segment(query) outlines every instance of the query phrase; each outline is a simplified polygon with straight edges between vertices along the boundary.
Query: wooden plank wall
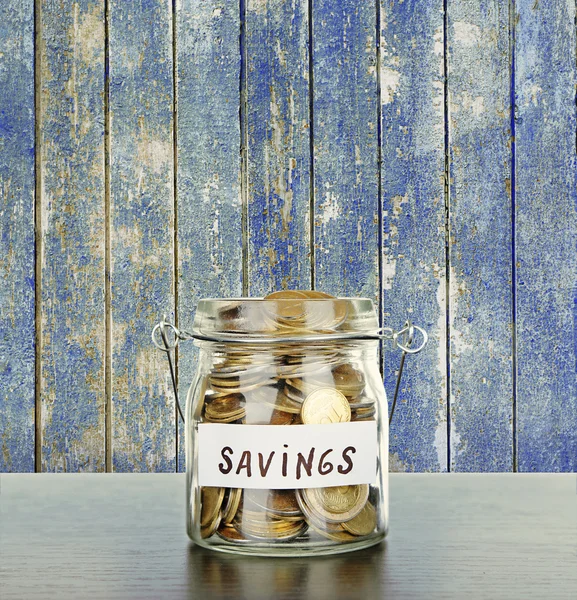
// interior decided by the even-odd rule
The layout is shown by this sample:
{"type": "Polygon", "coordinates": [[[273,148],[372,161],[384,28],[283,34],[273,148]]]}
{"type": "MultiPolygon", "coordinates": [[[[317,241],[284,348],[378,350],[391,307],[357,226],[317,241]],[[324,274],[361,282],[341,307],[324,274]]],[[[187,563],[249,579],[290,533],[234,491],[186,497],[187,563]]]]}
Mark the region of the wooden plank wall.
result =
{"type": "Polygon", "coordinates": [[[36,466],[41,471],[101,471],[105,469],[105,363],[106,359],[105,246],[106,234],[105,167],[105,5],[101,0],[85,0],[63,7],[49,0],[36,3],[36,36],[37,68],[36,92],[38,97],[36,150],[37,156],[36,220],[38,237],[36,249],[37,281],[37,358],[38,364],[36,466]]]}
{"type": "Polygon", "coordinates": [[[34,256],[35,232],[34,216],[35,160],[34,144],[35,136],[34,51],[34,6],[32,0],[16,3],[2,3],[0,9],[0,48],[2,65],[0,72],[0,386],[0,471],[33,471],[35,463],[35,260],[34,256]]]}
{"type": "MultiPolygon", "coordinates": [[[[262,295],[274,289],[315,287],[332,293],[372,297],[385,325],[400,326],[408,315],[428,330],[431,340],[426,351],[408,362],[389,445],[392,471],[577,471],[577,121],[576,117],[577,57],[574,3],[563,0],[385,0],[361,2],[350,0],[139,0],[5,0],[0,8],[0,278],[0,471],[171,471],[184,469],[183,426],[178,421],[165,360],[150,344],[150,329],[164,312],[184,328],[191,324],[200,297],[262,295]]],[[[192,343],[179,347],[177,373],[182,401],[198,360],[192,343]]],[[[399,353],[383,347],[384,385],[392,396],[399,353]]]]}

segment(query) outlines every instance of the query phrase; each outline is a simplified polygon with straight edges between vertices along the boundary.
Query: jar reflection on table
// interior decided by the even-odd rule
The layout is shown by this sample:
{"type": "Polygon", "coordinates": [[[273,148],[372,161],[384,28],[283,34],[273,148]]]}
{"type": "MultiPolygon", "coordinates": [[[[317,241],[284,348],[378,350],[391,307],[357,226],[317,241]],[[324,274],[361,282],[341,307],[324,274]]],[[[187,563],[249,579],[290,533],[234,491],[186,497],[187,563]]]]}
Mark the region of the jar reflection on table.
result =
{"type": "MultiPolygon", "coordinates": [[[[195,328],[203,332],[203,324],[209,321],[214,337],[197,343],[201,349],[197,378],[191,387],[187,403],[188,533],[200,545],[220,550],[251,554],[291,555],[336,553],[371,546],[382,540],[387,531],[388,513],[387,461],[388,451],[387,402],[378,366],[378,341],[354,338],[356,334],[376,329],[377,321],[372,302],[365,300],[318,299],[292,302],[285,299],[268,300],[210,301],[199,306],[195,328]],[[279,426],[360,423],[375,423],[374,456],[376,466],[374,478],[363,484],[283,489],[248,489],[200,486],[197,476],[199,469],[198,426],[204,423],[225,424],[229,427],[247,425],[272,425],[279,426]],[[233,341],[215,339],[223,330],[238,337],[233,341]],[[256,343],[250,336],[244,341],[247,332],[266,338],[266,343],[256,343]]],[[[296,467],[297,478],[316,469],[323,475],[331,471],[345,474],[352,466],[352,446],[333,459],[330,447],[322,456],[308,455],[297,457],[296,467]]],[[[223,465],[238,472],[257,468],[250,455],[233,464],[231,454],[223,456],[223,465]]],[[[272,453],[267,462],[259,455],[261,471],[271,468],[272,453]]],[[[284,476],[290,460],[285,453],[282,467],[284,476]]]]}
{"type": "Polygon", "coordinates": [[[203,548],[191,545],[187,556],[189,588],[201,597],[222,598],[249,598],[253,600],[268,598],[299,597],[321,600],[333,600],[344,597],[353,598],[383,598],[383,585],[380,573],[385,554],[385,546],[366,549],[349,555],[328,556],[314,561],[301,558],[280,559],[276,558],[262,558],[256,561],[249,557],[237,556],[211,552],[203,548]]]}

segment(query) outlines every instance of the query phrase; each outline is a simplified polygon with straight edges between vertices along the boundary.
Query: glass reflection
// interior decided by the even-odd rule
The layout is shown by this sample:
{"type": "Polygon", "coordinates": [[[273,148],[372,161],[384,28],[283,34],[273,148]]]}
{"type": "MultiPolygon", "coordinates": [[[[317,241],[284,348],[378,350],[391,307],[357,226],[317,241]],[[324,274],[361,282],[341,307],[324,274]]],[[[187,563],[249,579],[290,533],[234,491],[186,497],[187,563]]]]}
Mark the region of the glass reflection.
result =
{"type": "Polygon", "coordinates": [[[385,542],[375,547],[351,553],[333,556],[292,558],[262,558],[231,555],[212,551],[190,544],[188,552],[188,584],[192,596],[218,598],[244,598],[255,600],[263,598],[308,597],[318,600],[335,600],[339,598],[384,598],[382,577],[378,573],[383,570],[386,547],[385,542]]]}

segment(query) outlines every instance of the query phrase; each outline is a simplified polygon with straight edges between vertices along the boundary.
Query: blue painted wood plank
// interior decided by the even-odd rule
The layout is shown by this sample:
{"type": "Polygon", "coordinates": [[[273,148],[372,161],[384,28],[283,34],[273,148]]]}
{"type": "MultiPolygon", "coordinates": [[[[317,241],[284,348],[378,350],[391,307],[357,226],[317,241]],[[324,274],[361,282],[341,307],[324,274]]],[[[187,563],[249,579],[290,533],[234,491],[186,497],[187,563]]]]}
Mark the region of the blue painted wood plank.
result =
{"type": "Polygon", "coordinates": [[[376,53],[376,11],[374,3],[345,0],[337,3],[326,0],[316,0],[313,5],[313,99],[314,181],[314,268],[316,289],[337,295],[364,296],[378,302],[379,288],[378,224],[379,219],[378,180],[378,127],[376,53]]]}
{"type": "MultiPolygon", "coordinates": [[[[178,322],[183,329],[192,327],[196,304],[202,297],[229,297],[242,295],[242,230],[240,186],[240,124],[239,120],[241,55],[240,50],[240,17],[238,4],[221,0],[181,0],[177,13],[177,35],[178,99],[177,122],[178,155],[177,186],[178,210],[178,322]]],[[[197,353],[191,343],[180,345],[178,361],[179,394],[183,403],[197,367],[197,353]]],[[[184,470],[184,435],[180,426],[179,434],[178,471],[184,470]]]]}
{"type": "Polygon", "coordinates": [[[290,288],[308,289],[311,283],[309,206],[310,202],[309,54],[308,45],[309,39],[308,0],[274,0],[264,3],[260,0],[247,0],[246,9],[247,101],[248,163],[248,293],[252,296],[265,295],[274,290],[290,288]]]}
{"type": "Polygon", "coordinates": [[[516,115],[515,147],[516,157],[515,230],[516,278],[518,471],[577,471],[577,186],[575,89],[577,85],[575,3],[562,0],[537,1],[517,0],[515,91],[516,115]]]}
{"type": "Polygon", "coordinates": [[[168,472],[176,469],[176,416],[174,398],[164,356],[151,343],[149,334],[163,312],[172,313],[174,305],[174,263],[173,232],[174,227],[172,6],[170,0],[142,0],[128,3],[121,0],[112,0],[109,5],[110,107],[110,225],[111,255],[110,262],[111,308],[111,439],[112,467],[114,471],[168,472]]]}
{"type": "Polygon", "coordinates": [[[33,472],[35,465],[35,306],[34,215],[35,165],[34,66],[34,4],[32,0],[9,0],[0,4],[0,46],[2,54],[0,76],[0,391],[0,472],[33,472]]]}
{"type": "Polygon", "coordinates": [[[451,430],[450,449],[452,471],[511,471],[513,467],[513,382],[512,359],[513,346],[511,257],[511,166],[509,6],[497,0],[472,0],[465,2],[449,2],[448,16],[450,149],[450,306],[450,402],[451,430]]]}
{"type": "MultiPolygon", "coordinates": [[[[390,433],[390,470],[395,471],[445,471],[447,467],[447,406],[446,307],[444,165],[443,0],[408,0],[404,2],[381,2],[380,73],[382,124],[382,284],[384,325],[399,328],[407,318],[426,329],[430,337],[429,345],[421,354],[407,359],[397,406],[390,433]]],[[[391,352],[386,344],[384,356],[385,387],[392,403],[400,351],[391,352]]]]}
{"type": "Polygon", "coordinates": [[[47,0],[38,1],[40,40],[40,103],[41,249],[41,318],[41,333],[42,471],[103,471],[105,466],[105,396],[104,375],[105,353],[105,303],[104,82],[105,52],[104,1],[82,0],[66,6],[47,0]]]}

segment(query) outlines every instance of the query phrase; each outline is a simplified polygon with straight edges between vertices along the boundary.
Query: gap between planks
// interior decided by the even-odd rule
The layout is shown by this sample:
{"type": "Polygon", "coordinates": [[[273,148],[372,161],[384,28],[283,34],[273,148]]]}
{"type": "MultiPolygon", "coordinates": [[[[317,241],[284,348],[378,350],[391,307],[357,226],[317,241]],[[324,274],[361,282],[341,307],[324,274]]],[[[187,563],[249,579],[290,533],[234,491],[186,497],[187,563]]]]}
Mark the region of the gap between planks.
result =
{"type": "MultiPolygon", "coordinates": [[[[172,77],[173,85],[172,108],[172,115],[173,167],[173,256],[174,314],[174,323],[178,330],[179,324],[178,301],[179,303],[178,232],[178,133],[177,127],[178,121],[178,100],[177,29],[177,15],[176,0],[172,0],[171,6],[172,30],[172,77]]],[[[180,424],[177,403],[179,384],[179,350],[177,345],[174,351],[174,370],[176,387],[174,412],[175,418],[175,472],[178,472],[179,460],[179,432],[180,424]]]]}
{"type": "Polygon", "coordinates": [[[248,293],[249,270],[248,265],[248,191],[248,132],[247,121],[248,107],[247,84],[247,66],[248,58],[246,46],[246,3],[250,0],[239,0],[240,21],[239,26],[240,71],[239,82],[239,103],[240,149],[241,169],[240,178],[241,212],[242,252],[242,295],[246,297],[248,293]]]}
{"type": "Polygon", "coordinates": [[[511,308],[512,328],[512,450],[512,460],[513,472],[518,472],[517,457],[517,325],[517,303],[516,232],[516,150],[515,133],[516,129],[515,72],[516,14],[516,0],[509,0],[509,50],[510,72],[510,119],[511,161],[510,165],[511,181],[510,189],[511,211],[511,268],[512,304],[511,308]]]}
{"type": "Polygon", "coordinates": [[[449,110],[449,91],[448,72],[449,68],[448,51],[448,0],[443,0],[443,83],[444,109],[443,113],[444,125],[444,194],[445,216],[445,312],[446,316],[445,327],[446,358],[445,362],[446,382],[447,456],[447,472],[451,472],[451,375],[450,368],[451,354],[450,289],[450,241],[450,133],[449,110]]]}
{"type": "Polygon", "coordinates": [[[35,469],[37,473],[42,471],[42,436],[41,373],[42,321],[41,317],[42,271],[42,214],[41,207],[42,189],[41,166],[41,48],[39,41],[42,37],[40,0],[34,0],[34,75],[35,149],[34,164],[35,186],[34,208],[35,244],[34,252],[35,256],[35,292],[34,296],[35,306],[35,428],[34,445],[35,469]]]}
{"type": "Polygon", "coordinates": [[[105,231],[105,376],[105,472],[112,472],[112,341],[111,290],[111,207],[110,184],[111,180],[110,171],[111,158],[110,135],[110,63],[109,8],[110,0],[105,0],[104,11],[105,20],[104,25],[104,38],[105,42],[104,55],[105,67],[104,90],[104,179],[105,231]]]}

